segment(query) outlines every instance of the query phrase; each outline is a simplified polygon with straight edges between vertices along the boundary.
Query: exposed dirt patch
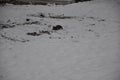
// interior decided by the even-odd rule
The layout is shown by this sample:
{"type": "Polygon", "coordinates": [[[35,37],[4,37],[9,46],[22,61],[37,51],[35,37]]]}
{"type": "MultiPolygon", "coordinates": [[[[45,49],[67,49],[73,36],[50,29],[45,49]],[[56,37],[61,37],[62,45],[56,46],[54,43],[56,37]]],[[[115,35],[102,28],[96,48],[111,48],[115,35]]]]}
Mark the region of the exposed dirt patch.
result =
{"type": "Polygon", "coordinates": [[[52,34],[48,31],[46,31],[42,30],[38,32],[31,32],[25,33],[28,35],[35,36],[39,36],[43,34],[48,34],[48,35],[52,34]]]}
{"type": "Polygon", "coordinates": [[[7,35],[1,34],[0,35],[1,37],[7,40],[9,40],[15,42],[23,42],[21,43],[29,42],[29,40],[21,39],[22,40],[14,38],[6,36],[7,35]]]}
{"type": "Polygon", "coordinates": [[[62,30],[64,28],[60,25],[55,25],[57,26],[53,26],[52,30],[58,31],[56,30],[62,30]]]}
{"type": "Polygon", "coordinates": [[[15,25],[7,24],[0,24],[0,29],[8,28],[12,28],[16,26],[15,25]]]}

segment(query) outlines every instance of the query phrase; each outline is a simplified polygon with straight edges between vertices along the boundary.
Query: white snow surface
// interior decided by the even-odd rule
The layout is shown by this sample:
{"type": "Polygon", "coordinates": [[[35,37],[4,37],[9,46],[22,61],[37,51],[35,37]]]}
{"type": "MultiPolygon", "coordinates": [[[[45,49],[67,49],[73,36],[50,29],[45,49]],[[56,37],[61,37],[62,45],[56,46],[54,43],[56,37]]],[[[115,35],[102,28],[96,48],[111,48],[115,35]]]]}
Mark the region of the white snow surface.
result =
{"type": "Polygon", "coordinates": [[[0,80],[120,80],[120,26],[119,11],[120,7],[118,2],[114,2],[102,1],[101,2],[96,0],[97,1],[89,2],[77,3],[64,6],[58,5],[58,6],[28,5],[10,5],[0,6],[0,24],[16,25],[12,28],[8,28],[0,29],[0,80]],[[41,30],[47,31],[51,34],[44,34],[36,36],[27,35],[28,32],[38,32],[41,30]],[[72,16],[72,18],[64,19],[58,19],[50,18],[49,15],[56,16],[72,16]],[[51,27],[56,25],[61,25],[63,28],[63,30],[53,31],[51,27]],[[38,22],[35,24],[27,24],[25,19],[30,19],[29,23],[32,22],[38,22]],[[41,12],[46,17],[38,17],[41,12]]]}

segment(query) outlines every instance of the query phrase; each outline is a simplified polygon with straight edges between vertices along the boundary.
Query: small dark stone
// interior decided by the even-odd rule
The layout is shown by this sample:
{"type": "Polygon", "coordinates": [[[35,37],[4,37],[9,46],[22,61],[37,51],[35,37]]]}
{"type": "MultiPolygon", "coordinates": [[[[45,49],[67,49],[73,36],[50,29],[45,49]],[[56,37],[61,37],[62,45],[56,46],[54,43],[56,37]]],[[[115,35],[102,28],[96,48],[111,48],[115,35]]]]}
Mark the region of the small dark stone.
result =
{"type": "Polygon", "coordinates": [[[26,21],[30,21],[30,19],[26,19],[26,21]]]}
{"type": "Polygon", "coordinates": [[[42,13],[41,12],[40,17],[44,17],[46,16],[42,13]]]}
{"type": "Polygon", "coordinates": [[[52,30],[60,30],[64,28],[60,25],[55,25],[57,26],[53,26],[52,30]]]}

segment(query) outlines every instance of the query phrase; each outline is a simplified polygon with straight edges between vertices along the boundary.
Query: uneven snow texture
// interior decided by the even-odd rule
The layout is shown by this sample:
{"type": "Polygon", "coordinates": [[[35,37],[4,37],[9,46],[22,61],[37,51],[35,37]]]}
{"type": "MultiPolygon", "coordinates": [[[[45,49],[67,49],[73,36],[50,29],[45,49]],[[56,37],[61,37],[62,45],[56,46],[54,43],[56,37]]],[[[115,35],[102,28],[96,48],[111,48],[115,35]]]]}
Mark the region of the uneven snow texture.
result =
{"type": "Polygon", "coordinates": [[[119,2],[112,0],[108,1],[100,0],[102,1],[95,0],[97,1],[89,2],[77,3],[64,6],[58,5],[49,6],[35,5],[11,5],[9,4],[4,6],[0,6],[0,80],[120,80],[120,25],[119,8],[120,10],[119,2]],[[40,31],[46,31],[51,33],[49,34],[45,33],[41,33],[39,36],[35,36],[27,35],[28,32],[33,32],[40,33],[40,31]],[[62,30],[55,31],[51,28],[56,25],[60,25],[64,28],[62,30]],[[66,19],[60,19],[64,17],[66,19]]]}

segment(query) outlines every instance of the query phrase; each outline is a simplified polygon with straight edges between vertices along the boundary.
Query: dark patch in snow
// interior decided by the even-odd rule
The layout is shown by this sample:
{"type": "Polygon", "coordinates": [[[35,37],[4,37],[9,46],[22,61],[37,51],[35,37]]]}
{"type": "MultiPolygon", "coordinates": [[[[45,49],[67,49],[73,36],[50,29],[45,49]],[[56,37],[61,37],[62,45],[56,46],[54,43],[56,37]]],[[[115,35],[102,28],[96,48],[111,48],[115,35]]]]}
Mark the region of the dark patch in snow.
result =
{"type": "Polygon", "coordinates": [[[50,35],[50,31],[46,31],[42,30],[43,31],[39,31],[39,34],[46,34],[50,35]]]}
{"type": "Polygon", "coordinates": [[[88,24],[91,26],[95,26],[95,24],[88,24]]]}
{"type": "Polygon", "coordinates": [[[49,39],[64,39],[61,37],[55,36],[57,37],[50,36],[49,39]]]}
{"type": "Polygon", "coordinates": [[[86,17],[92,19],[97,19],[95,17],[89,16],[91,17],[86,17]]]}
{"type": "Polygon", "coordinates": [[[57,31],[58,30],[62,30],[64,28],[60,25],[55,25],[57,26],[53,26],[52,30],[56,30],[57,31]]]}
{"type": "Polygon", "coordinates": [[[39,36],[40,34],[36,32],[30,32],[32,33],[28,32],[27,35],[35,36],[39,36]]]}
{"type": "Polygon", "coordinates": [[[8,28],[12,28],[16,26],[15,25],[5,24],[0,24],[0,29],[8,28]]]}
{"type": "Polygon", "coordinates": [[[97,17],[89,16],[91,17],[87,17],[85,18],[95,20],[99,22],[103,22],[107,20],[102,18],[97,17]]]}
{"type": "Polygon", "coordinates": [[[42,23],[39,21],[33,21],[32,19],[26,18],[26,22],[21,25],[29,25],[34,24],[38,24],[38,25],[42,23]]]}
{"type": "Polygon", "coordinates": [[[34,22],[29,22],[23,23],[23,25],[27,25],[34,24],[38,24],[38,25],[42,23],[38,21],[32,21],[34,22]]]}
{"type": "Polygon", "coordinates": [[[21,40],[14,38],[9,37],[4,34],[0,34],[1,37],[8,40],[15,42],[23,42],[21,43],[29,42],[29,40],[21,39],[21,40]]]}
{"type": "Polygon", "coordinates": [[[40,17],[43,17],[41,18],[45,17],[45,14],[44,13],[40,13],[40,17]]]}
{"type": "MultiPolygon", "coordinates": [[[[30,25],[34,24],[37,25],[41,25],[41,22],[37,21],[26,21],[25,23],[19,24],[19,23],[15,25],[30,25]]],[[[14,22],[14,24],[15,24],[15,23],[14,22]]]]}
{"type": "Polygon", "coordinates": [[[61,37],[58,37],[58,39],[61,39],[61,37]]]}
{"type": "Polygon", "coordinates": [[[74,38],[72,35],[71,38],[74,38]]]}
{"type": "Polygon", "coordinates": [[[93,30],[92,29],[88,29],[89,32],[93,32],[93,30]]]}
{"type": "Polygon", "coordinates": [[[38,32],[28,32],[27,35],[35,36],[39,36],[43,34],[47,34],[50,35],[50,33],[51,32],[42,30],[38,32]]]}
{"type": "Polygon", "coordinates": [[[57,19],[68,19],[77,18],[74,16],[49,16],[50,18],[57,19]]]}
{"type": "Polygon", "coordinates": [[[26,19],[26,21],[30,21],[30,19],[26,19]]]}
{"type": "Polygon", "coordinates": [[[107,21],[105,19],[99,19],[98,22],[100,22],[107,21]]]}
{"type": "Polygon", "coordinates": [[[7,19],[7,23],[11,22],[10,18],[8,21],[7,19]]]}
{"type": "Polygon", "coordinates": [[[92,29],[88,29],[89,32],[93,32],[94,33],[96,37],[100,37],[100,34],[94,30],[92,29]]]}
{"type": "Polygon", "coordinates": [[[47,16],[46,15],[42,13],[39,13],[35,14],[27,14],[27,16],[34,17],[40,17],[41,18],[42,16],[42,18],[47,16]]]}

